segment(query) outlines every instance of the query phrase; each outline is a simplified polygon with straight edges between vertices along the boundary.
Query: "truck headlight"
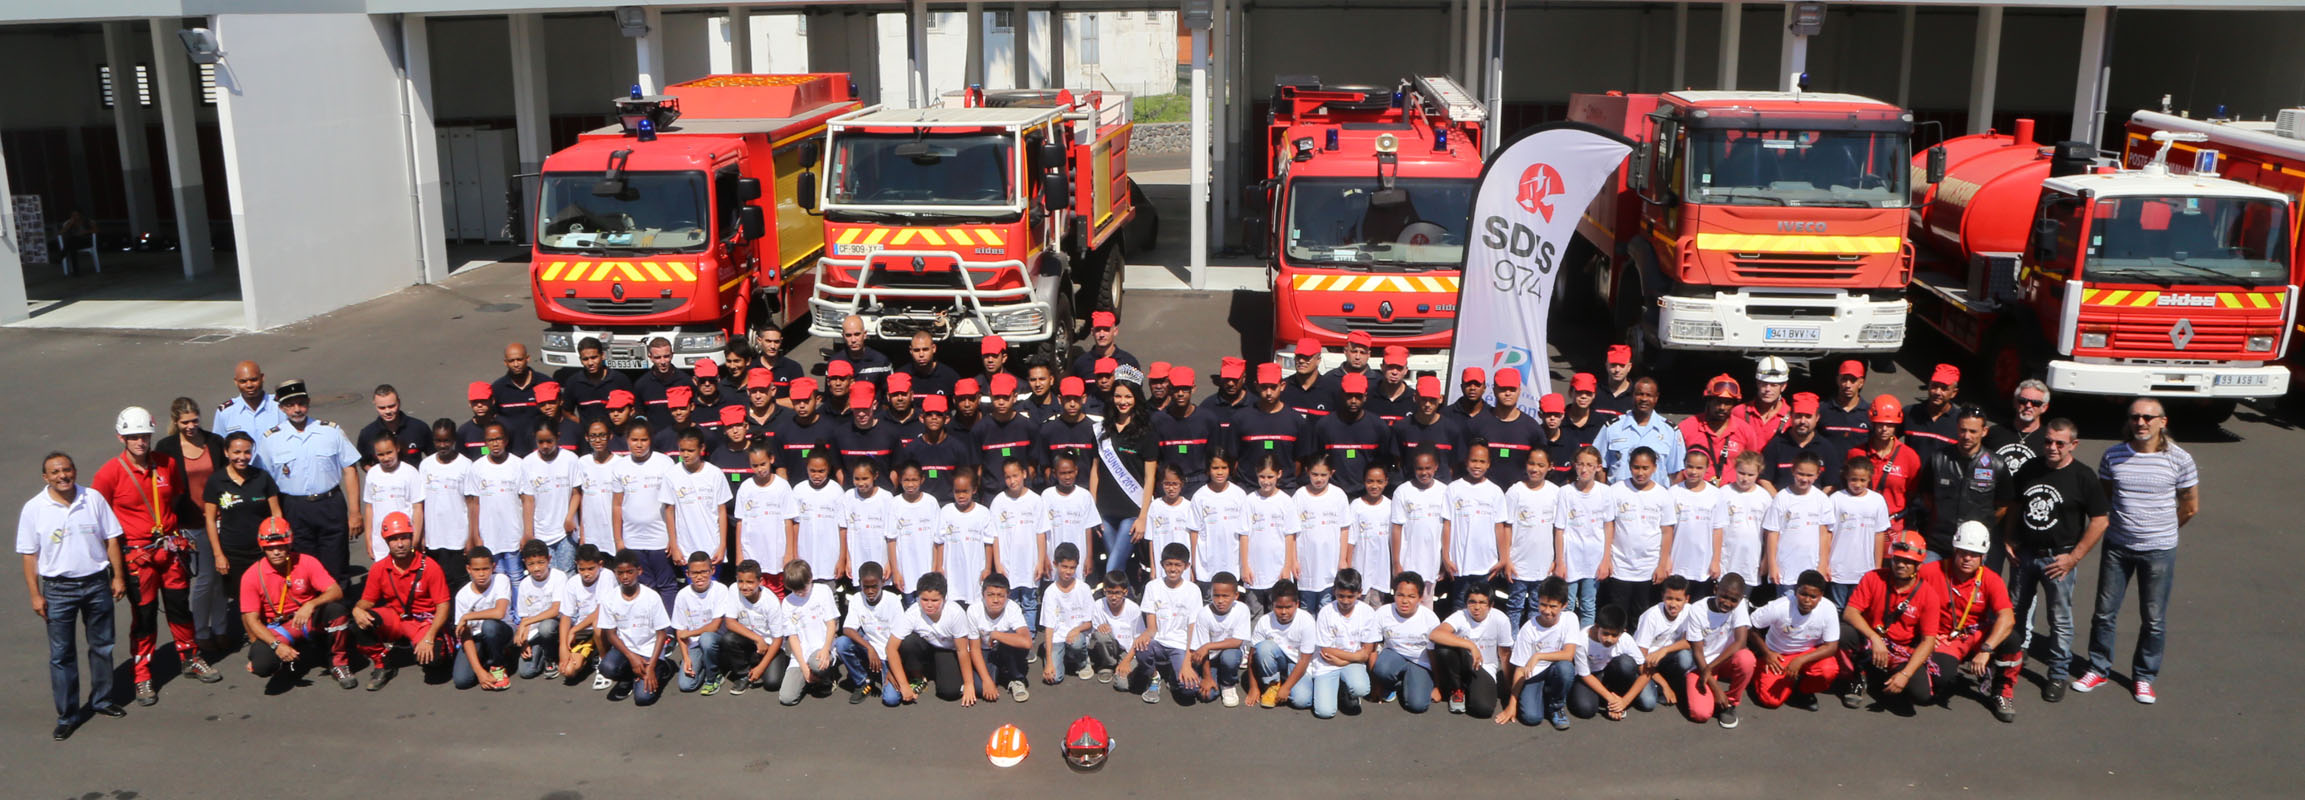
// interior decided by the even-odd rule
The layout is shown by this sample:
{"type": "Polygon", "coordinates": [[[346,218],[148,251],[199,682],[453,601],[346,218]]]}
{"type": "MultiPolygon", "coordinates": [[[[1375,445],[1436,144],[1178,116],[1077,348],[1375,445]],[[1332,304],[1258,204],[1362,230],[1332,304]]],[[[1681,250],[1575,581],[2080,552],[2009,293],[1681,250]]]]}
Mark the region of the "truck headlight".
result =
{"type": "Polygon", "coordinates": [[[2103,348],[2109,345],[2109,334],[2105,332],[2082,332],[2079,337],[2079,346],[2083,348],[2103,348]]]}
{"type": "Polygon", "coordinates": [[[812,313],[813,317],[812,326],[821,329],[839,329],[842,324],[845,314],[837,308],[823,304],[815,304],[812,313]]]}
{"type": "Polygon", "coordinates": [[[1036,332],[1044,326],[1045,313],[1038,307],[1031,309],[991,313],[987,315],[989,322],[996,332],[1036,332]]]}
{"type": "Polygon", "coordinates": [[[2250,352],[2272,352],[2276,341],[2276,336],[2267,334],[2254,334],[2247,337],[2246,342],[2246,350],[2250,352]]]}
{"type": "Polygon", "coordinates": [[[542,334],[542,345],[544,349],[554,351],[571,351],[575,349],[573,334],[566,332],[547,331],[542,334]]]}
{"type": "Polygon", "coordinates": [[[675,339],[675,350],[692,352],[697,351],[718,351],[722,349],[726,341],[724,333],[719,332],[682,334],[675,339]]]}
{"type": "Polygon", "coordinates": [[[1724,327],[1716,321],[1701,320],[1674,319],[1671,324],[1667,338],[1680,341],[1718,341],[1725,337],[1724,327]]]}
{"type": "Polygon", "coordinates": [[[1869,344],[1886,344],[1900,342],[1904,339],[1905,326],[1901,323],[1874,323],[1865,325],[1860,329],[1859,342],[1869,344]]]}

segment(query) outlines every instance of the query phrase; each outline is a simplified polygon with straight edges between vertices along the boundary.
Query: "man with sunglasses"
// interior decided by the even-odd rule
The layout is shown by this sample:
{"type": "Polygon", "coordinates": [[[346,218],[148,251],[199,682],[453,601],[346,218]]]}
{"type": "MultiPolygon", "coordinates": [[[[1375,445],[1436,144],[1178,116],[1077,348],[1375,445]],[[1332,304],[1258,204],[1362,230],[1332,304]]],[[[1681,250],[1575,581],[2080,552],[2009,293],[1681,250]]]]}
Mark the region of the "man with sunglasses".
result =
{"type": "Polygon", "coordinates": [[[2017,624],[2020,643],[2029,643],[2033,629],[2032,610],[2036,597],[2043,601],[2048,618],[2050,641],[2043,701],[2056,703],[2064,697],[2070,672],[2075,568],[2100,541],[2109,523],[2110,503],[2095,470],[2074,459],[2078,433],[2072,421],[2060,417],[2041,426],[2045,454],[2019,483],[2020,512],[2010,527],[2008,538],[2015,608],[2022,609],[2017,624]]]}
{"type": "Polygon", "coordinates": [[[2167,437],[2165,408],[2156,400],[2141,397],[2130,405],[2127,416],[2128,437],[2105,452],[2097,470],[2111,504],[2099,574],[2089,650],[2089,671],[2070,688],[2085,693],[2107,683],[2117,632],[2117,619],[2132,575],[2139,584],[2142,626],[2131,668],[2136,702],[2150,704],[2157,700],[2153,685],[2159,669],[2165,640],[2165,619],[2180,528],[2196,516],[2200,508],[2199,474],[2193,457],[2167,437]]]}
{"type": "Polygon", "coordinates": [[[2037,379],[2026,379],[2019,384],[2012,396],[2013,414],[2009,425],[1992,425],[1984,445],[2003,460],[2012,475],[2025,476],[2044,453],[2046,431],[2044,414],[2049,404],[2050,392],[2046,384],[2037,379]]]}
{"type": "MultiPolygon", "coordinates": [[[[2005,462],[1983,445],[1989,424],[1981,410],[1967,405],[1947,414],[1955,420],[1953,443],[1923,457],[1923,482],[1916,493],[1927,510],[1927,525],[1921,528],[1933,559],[1951,558],[1954,533],[1965,522],[1982,522],[1991,532],[2000,530],[2014,495],[2014,480],[2005,462]]],[[[1998,555],[1988,559],[1998,563],[1998,555]]]]}

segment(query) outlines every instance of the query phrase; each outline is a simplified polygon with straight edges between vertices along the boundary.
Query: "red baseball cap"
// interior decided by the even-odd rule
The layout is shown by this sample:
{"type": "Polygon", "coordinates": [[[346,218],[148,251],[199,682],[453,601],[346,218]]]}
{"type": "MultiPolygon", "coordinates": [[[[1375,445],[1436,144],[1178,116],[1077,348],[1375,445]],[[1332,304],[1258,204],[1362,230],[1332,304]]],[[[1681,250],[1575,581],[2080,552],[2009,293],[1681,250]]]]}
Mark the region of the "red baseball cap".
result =
{"type": "Polygon", "coordinates": [[[1495,387],[1501,389],[1518,389],[1522,384],[1522,377],[1520,371],[1516,369],[1500,369],[1495,376],[1495,387]]]}
{"type": "Polygon", "coordinates": [[[1321,351],[1322,347],[1319,341],[1311,337],[1299,338],[1293,351],[1296,356],[1305,356],[1315,354],[1321,351]]]}
{"type": "Polygon", "coordinates": [[[1876,396],[1872,403],[1868,416],[1869,422],[1884,424],[1903,424],[1902,404],[1896,397],[1886,394],[1876,396]]]}
{"type": "Polygon", "coordinates": [[[1631,348],[1627,345],[1611,345],[1607,350],[1607,363],[1629,365],[1631,361],[1631,348]]]}
{"type": "Polygon", "coordinates": [[[1791,396],[1790,401],[1790,412],[1796,414],[1815,415],[1819,413],[1821,401],[1817,394],[1802,391],[1791,396]]]}
{"type": "Polygon", "coordinates": [[[1958,367],[1948,364],[1939,364],[1934,368],[1929,382],[1950,386],[1958,386],[1961,378],[1961,373],[1958,367]]]}
{"type": "Polygon", "coordinates": [[[890,394],[899,393],[910,393],[913,388],[913,380],[911,374],[896,372],[891,374],[886,378],[887,390],[890,394]]]}
{"type": "Polygon", "coordinates": [[[607,409],[612,409],[633,407],[636,398],[632,392],[620,389],[609,392],[605,405],[607,409]]]}
{"type": "Polygon", "coordinates": [[[1482,368],[1476,367],[1467,367],[1461,371],[1460,379],[1460,383],[1486,383],[1486,373],[1482,368]]]}
{"type": "Polygon", "coordinates": [[[1172,366],[1169,362],[1161,361],[1154,361],[1145,372],[1148,381],[1169,379],[1172,366]]]}
{"type": "Polygon", "coordinates": [[[1891,557],[1917,563],[1926,561],[1926,545],[1921,536],[1913,531],[1907,530],[1891,533],[1888,551],[1891,557]]]}
{"type": "Polygon", "coordinates": [[[1437,399],[1445,397],[1437,377],[1430,375],[1419,376],[1416,385],[1416,393],[1419,398],[1433,398],[1437,399]]]}
{"type": "Polygon", "coordinates": [[[1247,362],[1243,358],[1227,356],[1221,359],[1218,374],[1219,379],[1240,379],[1244,377],[1246,372],[1247,362]]]}
{"type": "Polygon", "coordinates": [[[1867,373],[1865,365],[1859,360],[1852,359],[1841,362],[1837,374],[1844,376],[1864,377],[1867,373]]]}
{"type": "Polygon", "coordinates": [[[1741,400],[1741,386],[1733,376],[1724,373],[1716,376],[1708,381],[1703,396],[1707,398],[1719,398],[1733,400],[1741,400]]]}
{"type": "Polygon", "coordinates": [[[982,390],[978,381],[973,378],[963,378],[955,382],[954,391],[955,396],[975,396],[981,394],[982,390]]]}
{"type": "Polygon", "coordinates": [[[775,382],[773,372],[765,368],[752,368],[747,372],[744,384],[744,388],[748,390],[755,389],[773,389],[775,382]]]}
{"type": "Polygon", "coordinates": [[[1573,375],[1570,382],[1572,392],[1597,392],[1597,377],[1591,373],[1580,372],[1573,375]]]}
{"type": "Polygon", "coordinates": [[[1275,362],[1266,362],[1257,365],[1256,378],[1256,383],[1260,385],[1267,384],[1279,384],[1282,377],[1282,368],[1275,362]]]}
{"type": "Polygon", "coordinates": [[[1548,414],[1557,413],[1565,413],[1567,399],[1558,393],[1548,393],[1539,399],[1540,413],[1548,414]]]}
{"type": "Polygon", "coordinates": [[[920,400],[920,409],[922,413],[928,413],[945,414],[949,412],[948,399],[942,395],[931,394],[923,396],[920,400]]]}
{"type": "Polygon", "coordinates": [[[1099,358],[1094,363],[1092,373],[1096,376],[1114,375],[1118,366],[1117,360],[1112,358],[1099,358]]]}
{"type": "Polygon", "coordinates": [[[989,393],[994,396],[1014,395],[1017,387],[1017,380],[1014,375],[1006,373],[999,373],[990,378],[989,393]]]}
{"type": "Polygon", "coordinates": [[[826,365],[825,377],[854,377],[855,372],[853,363],[846,360],[833,360],[826,365]]]}
{"type": "Polygon", "coordinates": [[[721,407],[719,414],[719,421],[724,426],[745,424],[747,420],[746,410],[741,406],[733,405],[721,407]]]}
{"type": "Polygon", "coordinates": [[[258,537],[260,548],[291,545],[292,535],[288,521],[282,517],[275,516],[265,518],[260,525],[258,537]]]}
{"type": "Polygon", "coordinates": [[[850,411],[868,409],[874,401],[875,391],[873,384],[866,382],[856,382],[849,391],[849,397],[850,411]]]}
{"type": "Polygon", "coordinates": [[[790,382],[788,386],[788,393],[795,398],[806,398],[813,397],[818,393],[819,385],[815,378],[801,377],[790,382]]]}
{"type": "Polygon", "coordinates": [[[555,381],[543,381],[533,386],[533,396],[536,401],[541,402],[558,400],[561,395],[561,386],[555,381]]]}
{"type": "Polygon", "coordinates": [[[493,395],[491,383],[475,381],[468,384],[467,397],[468,401],[478,401],[491,399],[493,395]]]}
{"type": "Polygon", "coordinates": [[[673,386],[666,389],[666,403],[668,407],[684,407],[690,405],[693,400],[694,388],[687,386],[673,386]]]}
{"type": "Polygon", "coordinates": [[[721,371],[718,363],[708,358],[696,361],[693,366],[694,376],[699,377],[717,377],[721,371]]]}
{"type": "Polygon", "coordinates": [[[1189,392],[1195,388],[1197,374],[1194,369],[1188,366],[1176,366],[1169,371],[1169,379],[1173,389],[1189,392]]]}
{"type": "Polygon", "coordinates": [[[1398,345],[1391,345],[1384,348],[1383,355],[1383,360],[1388,367],[1395,366],[1401,366],[1405,368],[1408,357],[1408,351],[1406,347],[1398,345]]]}
{"type": "Polygon", "coordinates": [[[1341,381],[1342,392],[1349,395],[1364,395],[1367,390],[1367,379],[1364,373],[1349,373],[1342,376],[1341,381]]]}
{"type": "Polygon", "coordinates": [[[1363,347],[1373,347],[1373,337],[1365,331],[1353,331],[1348,334],[1347,339],[1348,345],[1357,345],[1363,347]]]}
{"type": "Polygon", "coordinates": [[[1115,315],[1109,311],[1094,311],[1091,316],[1091,328],[1115,328],[1117,321],[1115,315]]]}
{"type": "Polygon", "coordinates": [[[1067,376],[1059,382],[1059,397],[1085,397],[1085,384],[1078,376],[1067,376]]]}
{"type": "Polygon", "coordinates": [[[997,335],[984,337],[981,343],[980,351],[981,355],[992,355],[1004,352],[1007,348],[1007,344],[1004,338],[997,335]]]}

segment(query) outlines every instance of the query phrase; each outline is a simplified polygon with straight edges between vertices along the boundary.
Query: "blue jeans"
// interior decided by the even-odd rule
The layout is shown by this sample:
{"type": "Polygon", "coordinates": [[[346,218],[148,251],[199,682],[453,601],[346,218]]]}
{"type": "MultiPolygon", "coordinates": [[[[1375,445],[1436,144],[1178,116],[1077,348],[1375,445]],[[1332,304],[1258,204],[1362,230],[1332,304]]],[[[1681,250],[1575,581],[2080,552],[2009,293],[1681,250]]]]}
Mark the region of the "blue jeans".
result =
{"type": "Polygon", "coordinates": [[[697,668],[692,675],[684,669],[678,677],[678,689],[683,692],[696,692],[706,683],[717,681],[720,668],[721,633],[716,631],[699,634],[697,643],[689,647],[689,659],[697,668]]]}
{"type": "MultiPolygon", "coordinates": [[[[1462,575],[1453,577],[1447,580],[1444,585],[1448,600],[1446,611],[1451,613],[1464,607],[1466,596],[1471,593],[1487,591],[1491,581],[1490,576],[1486,573],[1477,573],[1472,575],[1462,575]]],[[[1446,617],[1440,604],[1435,604],[1435,613],[1446,617]]]]}
{"type": "Polygon", "coordinates": [[[2155,679],[2162,659],[2165,636],[2165,614],[2173,580],[2175,548],[2153,551],[2136,551],[2109,544],[2103,548],[2088,656],[2091,671],[2102,675],[2110,673],[2120,611],[2130,579],[2134,574],[2139,585],[2142,625],[2131,667],[2131,676],[2134,681],[2149,682],[2155,679]]]}
{"type": "MultiPolygon", "coordinates": [[[[1632,655],[1620,655],[1611,660],[1598,678],[1612,693],[1623,694],[1638,680],[1640,662],[1632,655]]],[[[1601,712],[1605,706],[1600,695],[1580,678],[1569,691],[1568,711],[1579,719],[1589,719],[1601,712]]],[[[1628,710],[1652,711],[1661,701],[1661,688],[1653,679],[1628,703],[1628,710]]]]}
{"type": "Polygon", "coordinates": [[[508,581],[507,587],[510,603],[508,607],[516,614],[519,607],[519,584],[526,576],[517,551],[492,553],[496,579],[508,581]]]}
{"type": "Polygon", "coordinates": [[[1334,601],[1334,587],[1317,591],[1299,590],[1298,597],[1300,604],[1300,613],[1317,615],[1319,611],[1334,601]]]}
{"type": "MultiPolygon", "coordinates": [[[[1577,614],[1577,618],[1582,624],[1589,625],[1594,621],[1594,614],[1597,608],[1599,580],[1595,578],[1567,581],[1568,593],[1568,609],[1577,614]]],[[[1534,600],[1527,603],[1531,614],[1534,614],[1534,600]]]]}
{"type": "Polygon", "coordinates": [[[463,653],[463,647],[476,647],[482,667],[501,666],[509,649],[513,633],[512,628],[501,620],[480,620],[478,634],[462,631],[464,638],[459,644],[459,649],[452,661],[452,685],[458,689],[470,689],[478,684],[479,676],[472,668],[470,661],[463,653]]]}
{"type": "Polygon", "coordinates": [[[1548,716],[1564,712],[1573,679],[1573,667],[1566,661],[1550,663],[1543,671],[1525,681],[1518,692],[1516,718],[1525,725],[1535,726],[1543,723],[1548,716]]]}
{"type": "Polygon", "coordinates": [[[1503,603],[1502,608],[1514,630],[1517,631],[1524,621],[1536,613],[1537,589],[1542,580],[1512,580],[1508,587],[1508,594],[1503,603]]]}
{"type": "Polygon", "coordinates": [[[2050,640],[2046,674],[2049,681],[2063,681],[2070,677],[2072,656],[2071,641],[2074,631],[2073,606],[2076,572],[2068,571],[2062,578],[2052,579],[2045,576],[2045,569],[2054,563],[2055,556],[2022,559],[2015,572],[2010,587],[2018,617],[2018,639],[2022,650],[2029,650],[2035,629],[2033,612],[2037,602],[2045,602],[2050,640]]]}
{"type": "MultiPolygon", "coordinates": [[[[1128,570],[1133,548],[1132,535],[1136,516],[1103,517],[1103,539],[1108,557],[1103,568],[1105,572],[1119,571],[1124,572],[1128,570]]],[[[1082,553],[1084,563],[1090,554],[1082,553]]]]}
{"type": "Polygon", "coordinates": [[[1845,608],[1857,584],[1853,583],[1827,582],[1825,589],[1825,597],[1834,603],[1836,608],[1845,608]]]}
{"type": "Polygon", "coordinates": [[[1370,674],[1365,664],[1353,663],[1325,674],[1300,681],[1291,692],[1289,700],[1292,707],[1303,708],[1310,705],[1316,718],[1328,719],[1337,715],[1340,702],[1340,691],[1348,693],[1354,698],[1366,698],[1370,692],[1370,674]]]}
{"type": "Polygon", "coordinates": [[[575,536],[571,535],[562,538],[558,543],[547,544],[547,550],[551,568],[560,570],[572,576],[575,574],[575,556],[579,546],[575,536]]]}
{"type": "MultiPolygon", "coordinates": [[[[1039,588],[1028,584],[1012,585],[1008,592],[1009,602],[1017,606],[1023,619],[1036,622],[1039,618],[1039,588]]],[[[973,609],[973,602],[969,606],[973,609]]]]}
{"type": "MultiPolygon", "coordinates": [[[[1283,683],[1294,670],[1299,659],[1304,657],[1300,653],[1288,651],[1270,640],[1257,642],[1253,648],[1252,665],[1256,672],[1260,686],[1276,687],[1283,683]]],[[[1297,687],[1292,687],[1289,700],[1291,705],[1301,709],[1309,706],[1310,695],[1305,695],[1304,705],[1299,705],[1297,687]]],[[[1311,681],[1300,681],[1299,686],[1307,685],[1311,681]]]]}
{"type": "MultiPolygon", "coordinates": [[[[633,685],[633,698],[635,705],[643,707],[653,705],[660,696],[663,686],[662,680],[654,690],[638,680],[638,670],[614,644],[610,643],[602,660],[600,673],[619,683],[629,683],[633,685]]],[[[659,646],[656,669],[658,675],[668,677],[679,668],[670,656],[671,647],[667,643],[659,646]]],[[[615,632],[605,632],[614,637],[615,632]]]]}
{"type": "Polygon", "coordinates": [[[47,606],[46,623],[48,637],[50,675],[59,724],[76,722],[83,712],[78,694],[79,663],[73,626],[76,616],[85,630],[90,691],[87,706],[94,708],[109,708],[118,706],[111,697],[113,676],[114,606],[106,570],[81,578],[42,578],[41,593],[47,606]]]}
{"type": "Polygon", "coordinates": [[[518,676],[524,679],[536,678],[548,667],[555,666],[558,656],[559,628],[562,620],[554,619],[533,625],[537,639],[532,643],[514,643],[515,647],[528,644],[531,652],[519,659],[518,676]]]}
{"type": "Polygon", "coordinates": [[[1206,655],[1206,660],[1200,669],[1202,699],[1207,700],[1215,697],[1221,688],[1238,686],[1241,681],[1241,668],[1244,661],[1245,646],[1229,649],[1209,651],[1206,655]]]}
{"type": "Polygon", "coordinates": [[[885,707],[896,707],[902,703],[901,689],[888,672],[885,652],[881,653],[882,669],[877,673],[870,673],[864,647],[845,635],[834,640],[833,647],[836,658],[843,667],[846,674],[862,681],[862,676],[873,675],[872,681],[878,683],[880,698],[885,707]]]}
{"type": "Polygon", "coordinates": [[[1375,694],[1398,690],[1400,703],[1403,709],[1412,713],[1422,713],[1429,708],[1434,684],[1429,667],[1416,664],[1390,648],[1381,650],[1378,654],[1372,676],[1376,682],[1375,694]]]}
{"type": "Polygon", "coordinates": [[[1048,682],[1052,685],[1062,683],[1067,674],[1077,670],[1082,666],[1091,664],[1091,642],[1094,629],[1087,629],[1068,639],[1056,638],[1057,632],[1051,629],[1048,634],[1051,638],[1050,645],[1057,674],[1055,680],[1048,682]]]}
{"type": "Polygon", "coordinates": [[[1186,690],[1178,680],[1178,676],[1186,666],[1187,650],[1171,647],[1157,641],[1151,641],[1136,653],[1137,661],[1135,669],[1128,677],[1127,691],[1136,692],[1147,688],[1149,681],[1156,677],[1167,682],[1176,701],[1181,705],[1190,705],[1199,699],[1194,692],[1186,690]]]}

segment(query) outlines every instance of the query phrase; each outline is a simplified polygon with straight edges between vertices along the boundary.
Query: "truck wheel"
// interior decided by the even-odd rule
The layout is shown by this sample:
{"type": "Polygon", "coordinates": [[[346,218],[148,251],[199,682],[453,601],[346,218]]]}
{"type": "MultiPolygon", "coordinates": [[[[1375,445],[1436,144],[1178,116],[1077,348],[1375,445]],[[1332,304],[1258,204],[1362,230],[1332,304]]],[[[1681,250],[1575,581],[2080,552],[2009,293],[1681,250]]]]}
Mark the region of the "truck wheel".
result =
{"type": "Polygon", "coordinates": [[[2013,397],[2019,384],[2028,379],[2034,378],[2037,365],[2045,364],[2047,359],[2045,352],[2038,344],[2028,342],[2015,326],[2002,326],[1989,335],[1987,341],[2012,343],[1995,348],[1988,366],[1989,389],[1996,400],[2013,397]]]}
{"type": "Polygon", "coordinates": [[[2193,423],[2205,428],[2217,426],[2229,421],[2236,411],[2239,402],[2234,400],[2210,401],[2202,406],[2200,414],[2194,417],[2193,423]]]}
{"type": "Polygon", "coordinates": [[[1043,345],[1041,354],[1053,371],[1060,370],[1069,363],[1070,351],[1075,340],[1075,323],[1072,294],[1069,288],[1057,293],[1053,311],[1052,338],[1043,345]]]}
{"type": "Polygon", "coordinates": [[[746,317],[746,334],[748,344],[757,344],[761,333],[774,329],[780,329],[784,323],[782,310],[774,294],[766,291],[757,291],[750,296],[746,317]]]}
{"type": "Polygon", "coordinates": [[[1090,310],[1112,311],[1118,317],[1122,308],[1126,260],[1124,256],[1129,239],[1124,233],[1120,239],[1110,244],[1106,249],[1098,278],[1098,288],[1094,295],[1094,302],[1088,305],[1090,310]]]}

